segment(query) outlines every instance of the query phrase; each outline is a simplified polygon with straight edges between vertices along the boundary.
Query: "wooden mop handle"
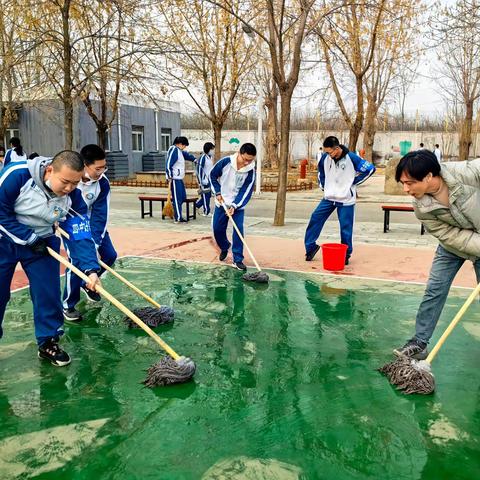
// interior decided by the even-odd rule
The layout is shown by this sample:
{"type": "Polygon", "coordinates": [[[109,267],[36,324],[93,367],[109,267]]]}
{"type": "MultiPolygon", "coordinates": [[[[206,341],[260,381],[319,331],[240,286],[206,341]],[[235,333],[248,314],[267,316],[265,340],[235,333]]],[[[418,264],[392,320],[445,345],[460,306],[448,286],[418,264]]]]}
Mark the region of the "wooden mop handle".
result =
{"type": "MultiPolygon", "coordinates": [[[[101,286],[96,286],[96,291],[103,296],[126,315],[140,327],[170,355],[174,360],[178,360],[181,357],[138,317],[126,307],[118,300],[101,286]]],[[[82,279],[88,283],[89,279],[85,273],[81,271],[52,249],[47,247],[49,253],[52,256],[82,279]]]]}
{"type": "Polygon", "coordinates": [[[435,345],[426,360],[429,364],[432,362],[439,350],[446,340],[454,328],[463,316],[468,308],[480,293],[480,282],[472,292],[456,315],[442,335],[435,345]]]}
{"type": "MultiPolygon", "coordinates": [[[[103,268],[109,272],[114,276],[121,281],[131,289],[141,296],[146,300],[156,307],[161,309],[161,305],[159,304],[145,293],[109,266],[99,259],[99,263],[103,268]]],[[[57,231],[63,236],[68,239],[70,238],[68,233],[64,231],[61,227],[57,227],[57,231]]]]}
{"type": "Polygon", "coordinates": [[[233,218],[228,211],[228,210],[224,202],[222,202],[222,205],[227,215],[231,220],[234,228],[236,231],[242,242],[246,248],[256,267],[259,272],[261,272],[262,271],[254,256],[240,231],[237,226],[233,218]]]}

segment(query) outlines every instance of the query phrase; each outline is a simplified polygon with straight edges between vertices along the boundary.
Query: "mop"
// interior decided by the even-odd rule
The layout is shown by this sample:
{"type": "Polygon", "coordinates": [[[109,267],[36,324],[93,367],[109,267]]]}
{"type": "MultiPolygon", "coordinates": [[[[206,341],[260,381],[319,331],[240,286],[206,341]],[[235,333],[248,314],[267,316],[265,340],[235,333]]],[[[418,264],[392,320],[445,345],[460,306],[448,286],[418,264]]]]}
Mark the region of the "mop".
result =
{"type": "MultiPolygon", "coordinates": [[[[150,367],[147,372],[147,376],[143,383],[149,387],[161,386],[187,382],[192,378],[196,370],[196,365],[190,358],[179,355],[137,316],[126,307],[118,300],[101,286],[97,286],[96,291],[108,300],[148,334],[168,355],[161,358],[161,360],[150,367]]],[[[74,273],[86,282],[89,283],[89,277],[64,258],[49,247],[47,247],[49,254],[74,273]]]]}
{"type": "MultiPolygon", "coordinates": [[[[174,310],[168,306],[162,306],[125,278],[102,261],[99,259],[99,264],[106,270],[150,303],[156,307],[144,307],[132,310],[139,318],[150,327],[156,327],[160,325],[173,322],[174,318],[174,310]]],[[[65,238],[69,239],[69,234],[61,228],[57,226],[57,231],[65,238]]],[[[125,319],[130,329],[138,326],[128,318],[125,319]]]]}
{"type": "Polygon", "coordinates": [[[431,369],[431,363],[446,340],[466,311],[470,305],[480,293],[480,284],[478,284],[435,345],[431,352],[425,360],[418,361],[409,357],[403,355],[394,361],[385,365],[378,370],[388,378],[391,384],[395,385],[397,389],[401,390],[406,394],[430,394],[434,392],[435,388],[435,379],[431,369]]]}
{"type": "Polygon", "coordinates": [[[174,210],[173,205],[171,199],[171,181],[169,181],[168,186],[167,202],[166,203],[162,211],[163,216],[173,219],[174,217],[174,210]]]}
{"type": "Polygon", "coordinates": [[[269,276],[264,272],[263,272],[250,249],[232,217],[229,212],[227,207],[226,207],[225,203],[221,203],[227,215],[232,222],[233,226],[242,242],[246,248],[258,271],[253,273],[245,273],[242,278],[246,281],[249,281],[259,283],[269,283],[269,276]]]}

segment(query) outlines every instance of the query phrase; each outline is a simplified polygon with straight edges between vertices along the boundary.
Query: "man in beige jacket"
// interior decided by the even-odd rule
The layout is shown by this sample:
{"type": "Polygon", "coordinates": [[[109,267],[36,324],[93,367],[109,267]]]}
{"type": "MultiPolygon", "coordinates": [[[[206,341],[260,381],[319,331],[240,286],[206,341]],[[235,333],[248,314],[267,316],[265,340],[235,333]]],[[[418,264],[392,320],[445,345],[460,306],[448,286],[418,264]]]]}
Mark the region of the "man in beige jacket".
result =
{"type": "Polygon", "coordinates": [[[425,293],[416,316],[416,335],[402,347],[393,351],[397,355],[404,355],[423,360],[428,356],[427,345],[433,333],[444,306],[451,285],[456,274],[466,260],[472,260],[478,282],[480,282],[480,160],[443,163],[440,165],[435,155],[426,149],[407,153],[400,161],[396,170],[396,180],[402,183],[405,192],[414,197],[413,204],[416,216],[423,224],[428,232],[440,241],[436,251],[425,293]]]}

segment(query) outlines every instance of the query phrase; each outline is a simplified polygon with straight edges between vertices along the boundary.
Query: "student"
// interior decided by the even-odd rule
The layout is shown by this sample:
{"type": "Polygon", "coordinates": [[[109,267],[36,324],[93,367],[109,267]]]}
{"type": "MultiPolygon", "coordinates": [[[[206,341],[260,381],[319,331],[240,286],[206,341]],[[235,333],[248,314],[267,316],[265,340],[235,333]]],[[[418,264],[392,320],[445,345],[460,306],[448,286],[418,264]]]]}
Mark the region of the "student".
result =
{"type": "Polygon", "coordinates": [[[70,363],[70,356],[58,344],[59,338],[63,333],[63,320],[60,286],[60,271],[59,262],[48,254],[47,246],[59,253],[61,240],[54,235],[54,224],[60,221],[63,229],[69,233],[71,239],[64,242],[77,265],[89,278],[88,288],[93,290],[100,284],[97,274],[99,268],[95,248],[86,219],[87,207],[77,186],[82,177],[84,167],[82,159],[78,153],[66,150],[59,153],[52,159],[41,157],[27,161],[12,163],[1,171],[0,178],[0,262],[0,339],[4,333],[1,326],[7,304],[10,298],[10,287],[17,263],[21,263],[30,283],[30,293],[33,304],[33,313],[39,358],[49,360],[54,366],[64,366],[70,363]]]}
{"type": "Polygon", "coordinates": [[[215,145],[210,142],[206,142],[203,147],[203,153],[197,162],[196,171],[197,177],[199,184],[199,191],[200,197],[196,203],[196,208],[203,208],[203,216],[209,216],[211,209],[210,204],[212,195],[209,175],[213,166],[213,157],[215,145]]]}
{"type": "Polygon", "coordinates": [[[5,150],[3,146],[0,146],[0,171],[3,166],[5,154],[5,150]]]}
{"type": "MultiPolygon", "coordinates": [[[[110,185],[105,173],[107,171],[105,151],[96,144],[90,144],[83,147],[80,153],[84,163],[84,170],[82,178],[77,187],[81,191],[83,199],[88,208],[91,234],[100,259],[109,266],[113,265],[117,257],[117,253],[111,241],[107,228],[109,214],[110,194],[110,185]]],[[[80,278],[67,269],[65,277],[65,287],[63,297],[63,314],[66,321],[78,322],[82,320],[82,314],[75,308],[80,299],[80,291],[82,290],[90,302],[98,302],[102,299],[98,293],[87,288],[80,278]]],[[[99,277],[104,273],[105,269],[101,267],[99,277]]],[[[71,263],[75,264],[73,258],[71,263]]]]}
{"type": "Polygon", "coordinates": [[[442,160],[442,153],[439,147],[439,144],[435,144],[435,150],[434,148],[433,152],[437,159],[440,164],[442,160]]]}
{"type": "Polygon", "coordinates": [[[450,162],[440,165],[435,155],[427,149],[409,153],[402,158],[397,166],[395,178],[402,183],[404,192],[412,196],[415,216],[422,222],[427,232],[438,239],[439,243],[433,261],[425,293],[416,316],[415,335],[400,348],[394,350],[394,354],[412,357],[420,360],[426,358],[428,354],[427,347],[443,309],[452,283],[461,266],[468,260],[472,262],[476,274],[477,282],[480,282],[480,211],[478,207],[480,203],[480,159],[470,161],[450,162]]]}
{"type": "Polygon", "coordinates": [[[185,151],[185,149],[189,144],[188,139],[183,136],[175,137],[173,144],[169,149],[167,153],[166,168],[166,177],[170,182],[170,186],[174,211],[174,219],[175,223],[183,223],[188,221],[182,218],[182,206],[187,197],[184,182],[183,180],[185,176],[185,160],[194,162],[196,160],[193,155],[185,151]]]}
{"type": "Polygon", "coordinates": [[[367,180],[375,171],[375,166],[348,150],[345,146],[341,145],[336,137],[330,136],[323,141],[324,153],[318,163],[318,182],[324,193],[324,197],[312,214],[305,235],[306,261],[312,261],[320,247],[316,242],[321,233],[325,223],[334,210],[337,210],[340,225],[341,243],[348,245],[345,264],[348,265],[353,249],[353,234],[354,212],[356,197],[356,186],[367,180]]]}
{"type": "MultiPolygon", "coordinates": [[[[251,197],[255,180],[255,167],[256,147],[250,143],[244,143],[238,153],[223,158],[217,162],[210,172],[210,182],[215,195],[215,207],[212,225],[214,237],[221,251],[219,260],[224,261],[228,255],[228,251],[231,245],[227,238],[226,231],[229,219],[222,204],[226,206],[243,237],[244,234],[244,209],[251,197]]],[[[233,267],[243,271],[247,269],[243,262],[243,243],[234,228],[232,239],[233,267]]]]}
{"type": "Polygon", "coordinates": [[[12,137],[9,143],[11,148],[6,152],[4,159],[4,169],[9,163],[14,162],[24,161],[28,159],[27,158],[22,146],[18,137],[12,137]]]}

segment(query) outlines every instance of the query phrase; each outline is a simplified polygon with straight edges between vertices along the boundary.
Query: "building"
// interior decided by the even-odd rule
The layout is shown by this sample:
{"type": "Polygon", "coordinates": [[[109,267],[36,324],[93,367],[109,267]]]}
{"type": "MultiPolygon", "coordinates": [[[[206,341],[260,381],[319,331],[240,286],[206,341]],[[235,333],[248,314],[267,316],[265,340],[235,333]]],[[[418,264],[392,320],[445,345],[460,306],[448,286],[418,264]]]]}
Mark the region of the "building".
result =
{"type": "MultiPolygon", "coordinates": [[[[136,171],[142,171],[142,157],[149,152],[165,152],[169,147],[173,139],[180,134],[180,109],[177,103],[163,101],[157,106],[144,99],[131,96],[121,101],[118,114],[109,131],[105,142],[107,152],[121,152],[128,157],[128,176],[134,176],[136,171]]],[[[43,156],[51,156],[64,149],[65,139],[63,124],[63,107],[60,100],[36,100],[22,103],[17,111],[18,117],[16,122],[7,129],[4,141],[7,148],[9,138],[18,135],[27,154],[34,151],[43,156]]],[[[90,143],[98,143],[98,135],[94,121],[89,115],[83,103],[77,102],[74,108],[74,134],[73,149],[80,150],[83,145],[90,143]]]]}

